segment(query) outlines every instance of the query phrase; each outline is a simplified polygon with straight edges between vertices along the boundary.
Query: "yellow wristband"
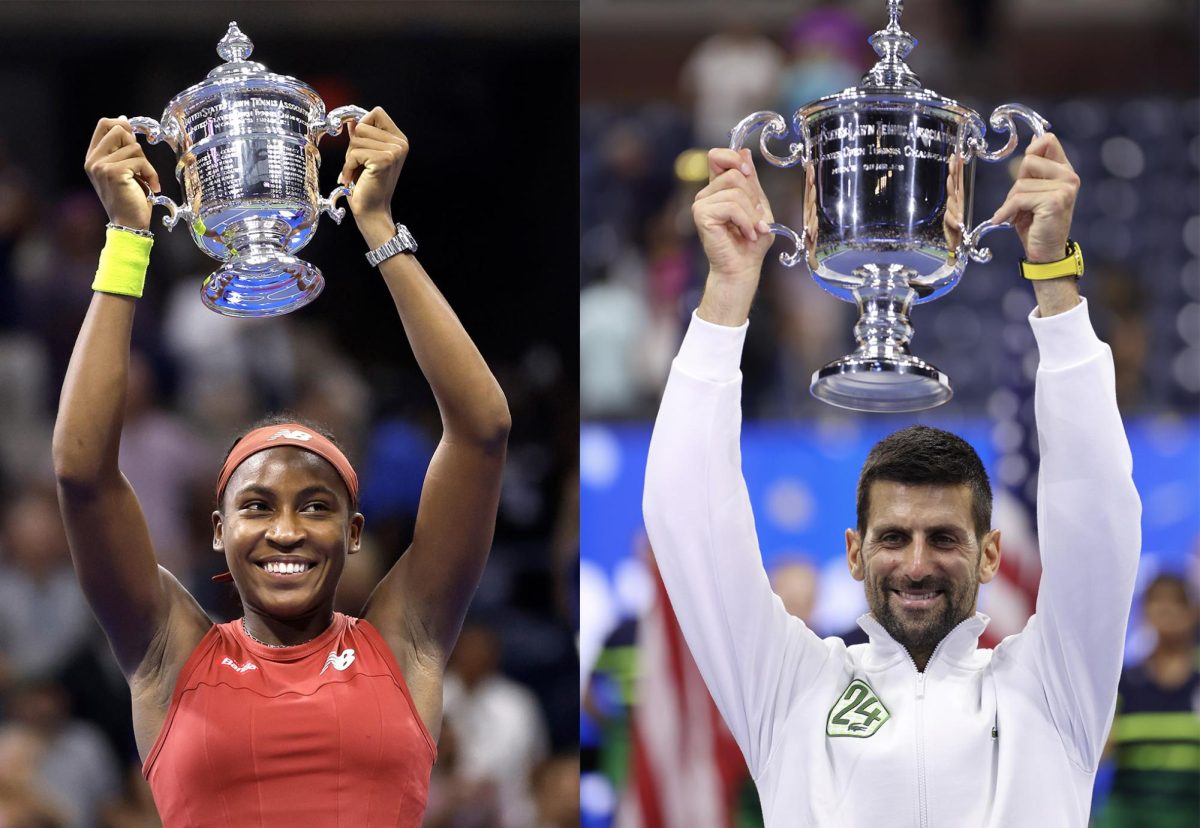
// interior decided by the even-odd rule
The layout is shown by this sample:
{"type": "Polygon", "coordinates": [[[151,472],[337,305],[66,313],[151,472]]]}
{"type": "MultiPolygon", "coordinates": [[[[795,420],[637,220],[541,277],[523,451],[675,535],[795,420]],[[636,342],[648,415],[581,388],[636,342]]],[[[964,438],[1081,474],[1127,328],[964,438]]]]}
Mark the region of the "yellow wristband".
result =
{"type": "Polygon", "coordinates": [[[1029,280],[1038,281],[1070,276],[1074,276],[1077,280],[1084,274],[1084,264],[1081,250],[1078,244],[1072,240],[1068,239],[1064,258],[1057,261],[1037,264],[1028,262],[1023,258],[1020,263],[1021,272],[1025,279],[1029,280]]]}
{"type": "Polygon", "coordinates": [[[150,252],[154,239],[110,227],[106,232],[106,244],[101,253],[97,270],[92,286],[94,291],[141,298],[143,290],[150,252]]]}

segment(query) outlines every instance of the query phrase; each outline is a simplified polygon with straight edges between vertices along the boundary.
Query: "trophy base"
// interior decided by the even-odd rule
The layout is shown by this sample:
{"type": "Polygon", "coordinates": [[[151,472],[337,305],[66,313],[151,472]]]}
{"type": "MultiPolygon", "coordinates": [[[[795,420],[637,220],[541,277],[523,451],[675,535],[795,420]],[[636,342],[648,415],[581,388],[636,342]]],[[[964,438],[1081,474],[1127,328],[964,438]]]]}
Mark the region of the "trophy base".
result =
{"type": "Polygon", "coordinates": [[[308,304],[320,294],[324,286],[324,279],[319,269],[313,265],[290,255],[277,253],[270,256],[235,258],[211,274],[205,281],[202,288],[202,301],[210,309],[223,315],[235,317],[272,317],[292,312],[308,304]]]}
{"type": "Polygon", "coordinates": [[[948,377],[935,367],[911,355],[885,358],[851,355],[841,358],[813,373],[810,389],[813,396],[828,404],[850,410],[879,413],[896,413],[924,410],[946,403],[953,395],[948,377]]]}

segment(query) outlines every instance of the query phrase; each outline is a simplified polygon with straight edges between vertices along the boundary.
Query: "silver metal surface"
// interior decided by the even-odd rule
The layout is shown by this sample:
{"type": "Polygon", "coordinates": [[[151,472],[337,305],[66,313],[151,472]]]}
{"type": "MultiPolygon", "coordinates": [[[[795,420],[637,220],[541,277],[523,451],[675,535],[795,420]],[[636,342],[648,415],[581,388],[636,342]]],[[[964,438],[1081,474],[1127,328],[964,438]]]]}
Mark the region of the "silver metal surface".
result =
{"type": "Polygon", "coordinates": [[[377,267],[385,260],[401,253],[409,252],[414,253],[418,250],[418,245],[414,237],[404,224],[398,223],[395,226],[396,234],[381,245],[365,254],[368,262],[372,267],[377,267]]]}
{"type": "Polygon", "coordinates": [[[177,155],[176,175],[185,198],[178,205],[165,195],[147,196],[151,203],[168,209],[164,224],[168,229],[185,222],[199,248],[225,264],[205,280],[201,297],[209,308],[229,316],[271,316],[294,311],[316,298],[325,283],[320,270],[293,255],[310,241],[323,211],[339,224],[346,211],[335,203],[352,192],[352,186],[339,186],[326,198],[318,192],[319,142],[324,135],[337,135],[346,124],[366,116],[366,109],[347,105],[326,113],[324,103],[313,89],[293,77],[269,73],[262,64],[247,60],[254,46],[233,22],[216,49],[226,62],[210,72],[206,80],[180,93],[167,104],[160,121],[142,117],[129,119],[135,133],[145,135],[149,143],[165,142],[177,155]]]}
{"type": "Polygon", "coordinates": [[[926,89],[903,61],[917,41],[900,27],[901,1],[888,0],[889,24],[869,38],[880,59],[856,86],[811,102],[793,113],[790,124],[780,113],[764,111],[749,115],[731,130],[730,148],[742,149],[760,129],[759,151],[772,166],[805,170],[803,225],[798,232],[782,224],[771,224],[772,233],[788,238],[794,248],[779,257],[789,268],[804,261],[817,284],[836,297],[859,305],[858,350],[813,374],[812,394],[831,404],[867,411],[913,411],[943,403],[951,397],[949,381],[940,371],[907,353],[912,330],[907,318],[910,306],[940,298],[958,283],[969,260],[985,262],[992,252],[978,245],[984,234],[1010,226],[984,221],[970,230],[974,201],[975,159],[993,162],[1008,158],[1018,146],[1015,120],[1024,120],[1038,137],[1050,124],[1023,104],[997,106],[988,121],[993,131],[1009,133],[1005,146],[988,151],[983,120],[977,112],[926,89]],[[777,141],[787,150],[770,148],[777,141]]]}

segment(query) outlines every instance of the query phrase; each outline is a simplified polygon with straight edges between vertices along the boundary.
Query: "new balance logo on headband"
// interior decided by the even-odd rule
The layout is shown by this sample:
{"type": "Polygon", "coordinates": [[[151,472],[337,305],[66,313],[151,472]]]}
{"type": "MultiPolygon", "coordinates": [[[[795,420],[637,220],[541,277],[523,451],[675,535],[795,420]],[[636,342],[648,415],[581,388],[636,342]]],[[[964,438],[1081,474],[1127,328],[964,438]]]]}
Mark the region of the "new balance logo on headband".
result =
{"type": "Polygon", "coordinates": [[[312,435],[305,431],[285,429],[281,429],[267,439],[271,441],[282,438],[304,441],[312,440],[312,435]]]}

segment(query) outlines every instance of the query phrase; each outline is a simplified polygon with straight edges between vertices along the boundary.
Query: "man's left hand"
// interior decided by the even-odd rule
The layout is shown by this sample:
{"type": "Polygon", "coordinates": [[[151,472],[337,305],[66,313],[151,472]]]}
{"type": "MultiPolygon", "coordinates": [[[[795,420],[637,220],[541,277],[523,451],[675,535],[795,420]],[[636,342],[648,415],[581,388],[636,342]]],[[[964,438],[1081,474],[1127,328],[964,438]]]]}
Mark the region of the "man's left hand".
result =
{"type": "Polygon", "coordinates": [[[1062,260],[1065,255],[1074,205],[1080,182],[1057,138],[1049,132],[1031,143],[1019,168],[1017,178],[1005,201],[992,218],[993,222],[1011,222],[1023,245],[1027,260],[1033,264],[1062,260]]]}

